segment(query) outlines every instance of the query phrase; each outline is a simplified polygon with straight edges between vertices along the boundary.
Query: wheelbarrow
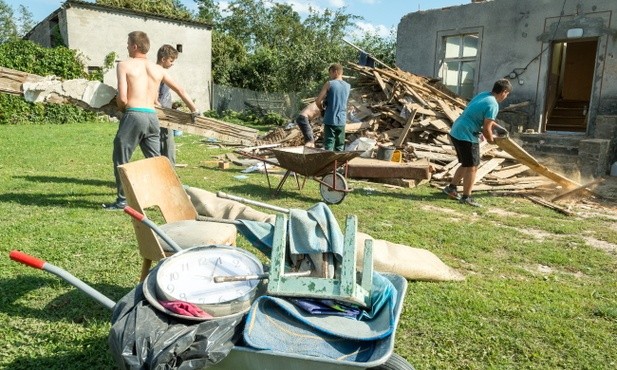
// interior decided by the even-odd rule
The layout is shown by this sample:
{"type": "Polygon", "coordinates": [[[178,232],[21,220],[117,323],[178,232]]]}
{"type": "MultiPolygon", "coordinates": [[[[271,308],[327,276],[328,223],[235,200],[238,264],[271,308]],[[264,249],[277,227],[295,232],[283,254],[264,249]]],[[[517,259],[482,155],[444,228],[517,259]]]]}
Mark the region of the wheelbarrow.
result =
{"type": "MultiPolygon", "coordinates": [[[[378,341],[373,354],[368,362],[355,362],[295,354],[253,349],[249,347],[238,345],[234,346],[224,359],[208,368],[215,370],[276,370],[283,369],[306,370],[318,369],[323,370],[356,370],[361,369],[384,370],[413,370],[414,368],[402,357],[393,352],[394,346],[394,333],[388,337],[378,341]]],[[[63,269],[25,253],[15,250],[10,252],[10,258],[25,265],[52,273],[63,279],[84,292],[110,310],[114,310],[116,306],[115,302],[63,269]]],[[[395,329],[398,325],[407,286],[407,282],[403,277],[393,274],[383,274],[387,279],[391,280],[398,292],[398,299],[395,308],[395,329]]]]}
{"type": "MultiPolygon", "coordinates": [[[[296,369],[300,370],[318,368],[324,370],[360,369],[403,370],[413,370],[412,366],[403,358],[393,352],[394,346],[394,335],[399,321],[408,282],[402,277],[394,274],[383,274],[387,279],[391,281],[397,291],[397,301],[394,308],[394,330],[391,335],[377,341],[373,353],[367,362],[356,362],[296,354],[254,349],[250,347],[238,345],[224,351],[224,344],[220,344],[216,349],[215,356],[211,353],[204,353],[203,363],[209,368],[217,370],[261,370],[296,369]],[[222,357],[222,361],[216,360],[217,356],[222,357]]],[[[163,321],[176,322],[180,325],[202,325],[204,319],[181,316],[168,310],[153,298],[155,289],[149,285],[161,264],[165,264],[166,260],[173,259],[173,255],[165,259],[154,269],[150,273],[144,283],[139,285],[131,292],[121,300],[122,305],[118,305],[113,301],[68,272],[54,265],[22,252],[13,250],[10,254],[11,259],[37,269],[41,269],[54,274],[81,290],[106,307],[114,311],[114,317],[122,316],[126,313],[119,314],[126,308],[127,296],[129,301],[139,291],[143,291],[144,300],[150,303],[149,310],[161,312],[170,317],[163,321]]],[[[178,251],[179,247],[159,228],[143,215],[127,207],[124,211],[150,227],[178,251]]],[[[223,339],[230,339],[233,334],[229,329],[232,323],[236,325],[241,321],[244,311],[240,313],[222,317],[221,326],[226,328],[228,333],[223,333],[223,339]]],[[[181,251],[174,255],[180,255],[204,247],[198,246],[181,251]]],[[[195,353],[191,353],[191,358],[195,361],[195,353]]],[[[206,332],[212,332],[212,328],[208,327],[206,332]]],[[[161,314],[152,314],[155,318],[161,314]]],[[[177,338],[174,331],[172,338],[177,338]]],[[[211,341],[218,344],[215,339],[211,341]]],[[[191,352],[190,348],[186,351],[191,352]]]]}
{"type": "MultiPolygon", "coordinates": [[[[289,176],[293,173],[299,191],[303,188],[307,178],[312,178],[320,184],[320,194],[325,202],[331,204],[339,204],[351,190],[347,183],[347,162],[361,155],[364,151],[346,151],[338,152],[302,146],[295,147],[277,148],[270,149],[276,161],[242,150],[237,150],[236,153],[261,161],[265,164],[275,165],[286,170],[282,178],[274,190],[275,195],[279,193],[289,176]],[[304,176],[302,183],[297,179],[298,174],[304,176]],[[338,171],[341,167],[343,173],[338,171]]],[[[272,185],[270,181],[267,166],[264,166],[269,188],[272,190],[272,185]]]]}

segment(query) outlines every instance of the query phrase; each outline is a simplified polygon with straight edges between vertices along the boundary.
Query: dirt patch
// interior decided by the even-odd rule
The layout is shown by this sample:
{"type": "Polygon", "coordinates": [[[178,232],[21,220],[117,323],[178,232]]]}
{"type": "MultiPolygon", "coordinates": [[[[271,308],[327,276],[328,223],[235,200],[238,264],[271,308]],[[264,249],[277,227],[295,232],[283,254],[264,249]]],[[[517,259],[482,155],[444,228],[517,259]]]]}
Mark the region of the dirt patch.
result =
{"type": "Polygon", "coordinates": [[[517,213],[498,208],[492,208],[487,211],[487,213],[490,213],[495,214],[499,216],[510,217],[528,217],[528,215],[517,213]]]}
{"type": "Polygon", "coordinates": [[[514,228],[518,231],[526,235],[527,235],[531,236],[537,240],[543,240],[560,237],[556,235],[542,230],[532,229],[530,229],[514,228]]]}
{"type": "Polygon", "coordinates": [[[583,237],[587,244],[593,247],[609,253],[617,255],[617,245],[604,241],[593,238],[593,237],[592,237],[587,236],[583,237]]]}

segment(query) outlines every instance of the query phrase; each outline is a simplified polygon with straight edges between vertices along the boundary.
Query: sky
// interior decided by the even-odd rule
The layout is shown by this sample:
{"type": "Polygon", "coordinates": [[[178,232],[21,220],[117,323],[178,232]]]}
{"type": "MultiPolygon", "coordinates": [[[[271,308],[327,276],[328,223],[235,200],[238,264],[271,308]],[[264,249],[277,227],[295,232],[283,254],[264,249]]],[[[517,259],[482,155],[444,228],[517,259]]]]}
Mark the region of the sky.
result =
{"type": "MultiPolygon", "coordinates": [[[[319,10],[330,9],[334,10],[344,7],[346,13],[363,17],[364,19],[356,22],[357,31],[371,32],[383,36],[388,36],[391,29],[396,27],[403,16],[413,11],[433,9],[470,3],[472,0],[273,0],[280,3],[289,3],[301,15],[306,15],[309,7],[319,10]]],[[[25,5],[33,15],[33,19],[37,23],[42,20],[52,12],[60,7],[64,0],[3,0],[16,11],[20,5],[25,5]]],[[[196,10],[196,3],[192,0],[181,0],[189,9],[196,10]]],[[[224,9],[228,1],[218,0],[219,7],[224,9]]]]}

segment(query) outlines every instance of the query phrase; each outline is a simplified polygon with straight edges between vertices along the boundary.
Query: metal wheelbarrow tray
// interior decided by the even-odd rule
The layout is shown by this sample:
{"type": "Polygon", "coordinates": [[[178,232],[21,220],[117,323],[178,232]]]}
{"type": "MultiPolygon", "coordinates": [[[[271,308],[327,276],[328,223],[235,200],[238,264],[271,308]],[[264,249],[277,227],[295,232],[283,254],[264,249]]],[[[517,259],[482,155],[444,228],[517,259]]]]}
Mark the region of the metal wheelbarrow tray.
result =
{"type": "MultiPolygon", "coordinates": [[[[271,149],[272,154],[276,157],[276,161],[266,158],[254,155],[245,151],[237,151],[237,153],[274,165],[278,166],[286,170],[281,180],[275,189],[273,193],[278,194],[291,173],[305,176],[301,185],[296,176],[296,182],[299,190],[303,189],[307,176],[320,183],[320,192],[323,198],[326,203],[335,204],[341,203],[346,194],[352,190],[348,188],[346,179],[347,175],[347,162],[363,153],[362,151],[346,151],[338,152],[315,148],[311,148],[303,146],[295,146],[297,147],[275,148],[271,149]],[[343,175],[337,170],[343,165],[343,175]]],[[[269,173],[266,166],[266,174],[269,188],[272,188],[269,178],[269,173]]]]}
{"type": "Polygon", "coordinates": [[[414,369],[406,361],[394,353],[395,335],[399,322],[407,287],[407,280],[400,275],[385,273],[381,274],[392,282],[397,291],[397,301],[395,307],[395,321],[392,335],[378,341],[374,352],[368,362],[357,362],[309,356],[290,353],[283,353],[267,350],[257,350],[249,347],[235,346],[226,358],[211,368],[217,370],[278,370],[282,369],[305,370],[329,370],[388,369],[392,370],[397,369],[396,363],[388,363],[389,367],[381,367],[393,357],[398,357],[399,363],[398,369],[403,370],[414,369]]]}

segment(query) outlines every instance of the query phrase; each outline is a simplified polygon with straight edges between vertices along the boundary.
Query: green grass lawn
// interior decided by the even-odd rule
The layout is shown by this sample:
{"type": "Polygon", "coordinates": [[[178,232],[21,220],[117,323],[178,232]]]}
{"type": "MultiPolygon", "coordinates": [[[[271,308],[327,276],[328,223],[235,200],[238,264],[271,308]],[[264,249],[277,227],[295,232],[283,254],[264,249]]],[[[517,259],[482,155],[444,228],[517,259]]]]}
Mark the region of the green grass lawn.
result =
{"type": "MultiPolygon", "coordinates": [[[[611,214],[568,217],[520,198],[476,194],[484,208],[465,207],[445,198],[438,190],[426,186],[416,189],[389,189],[378,184],[351,182],[355,189],[341,204],[330,207],[341,224],[347,214],[357,214],[360,230],[378,238],[429,250],[467,277],[463,282],[410,282],[394,349],[418,369],[617,369],[617,217],[611,214]]],[[[129,215],[103,210],[100,204],[113,201],[115,196],[111,159],[112,141],[117,126],[111,122],[73,125],[0,126],[0,190],[0,369],[109,369],[114,367],[107,343],[111,312],[54,275],[9,261],[8,252],[16,248],[65,269],[116,301],[137,285],[141,264],[129,215]]],[[[288,184],[280,197],[271,199],[264,174],[250,173],[246,179],[238,178],[240,167],[219,170],[212,157],[226,150],[208,147],[199,136],[184,135],[178,138],[178,162],[188,166],[176,169],[183,183],[213,191],[221,191],[288,208],[307,208],[320,200],[317,183],[309,180],[301,193],[288,184]]],[[[143,158],[138,150],[133,159],[143,158]]]]}

